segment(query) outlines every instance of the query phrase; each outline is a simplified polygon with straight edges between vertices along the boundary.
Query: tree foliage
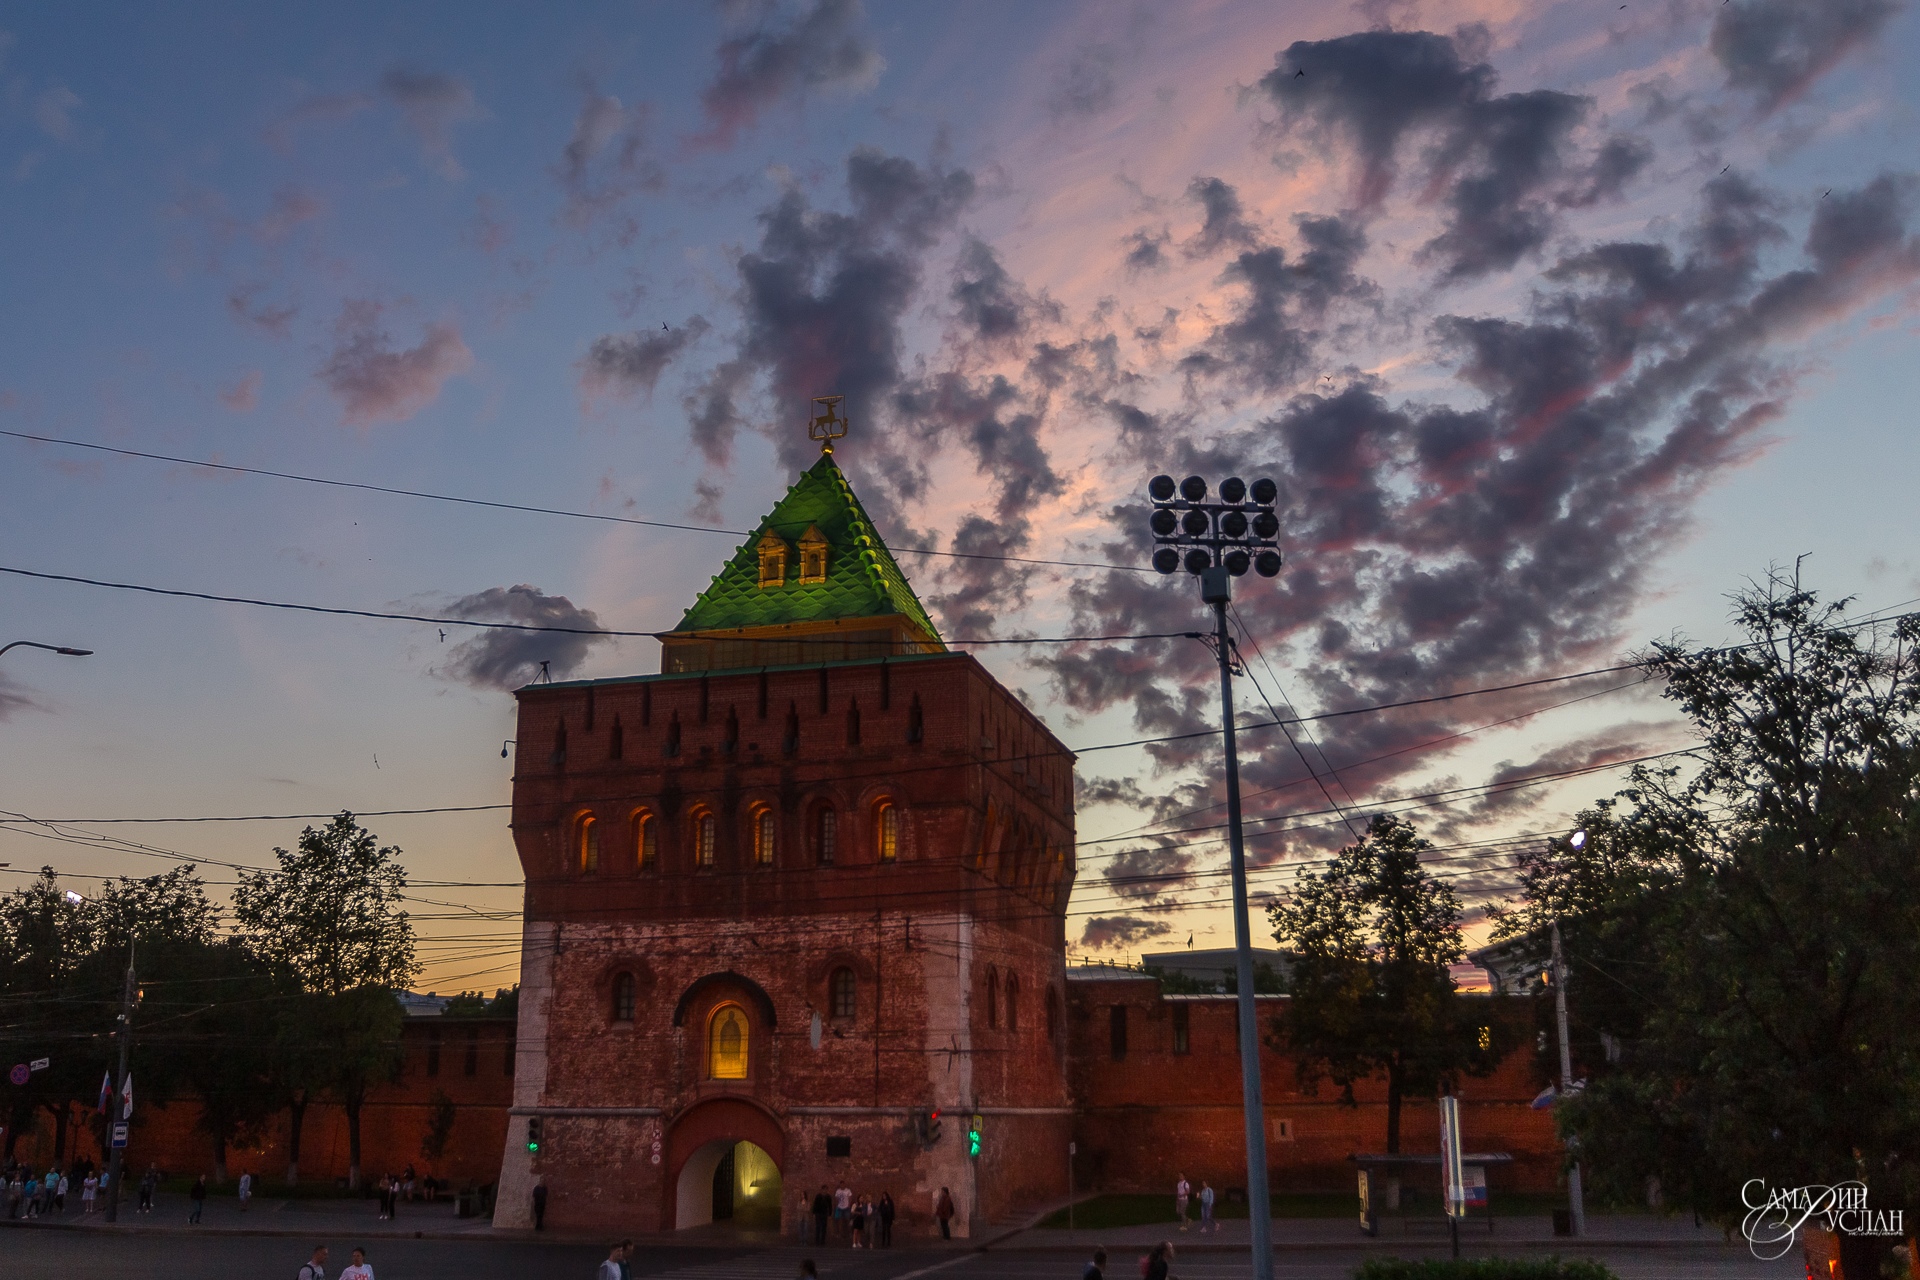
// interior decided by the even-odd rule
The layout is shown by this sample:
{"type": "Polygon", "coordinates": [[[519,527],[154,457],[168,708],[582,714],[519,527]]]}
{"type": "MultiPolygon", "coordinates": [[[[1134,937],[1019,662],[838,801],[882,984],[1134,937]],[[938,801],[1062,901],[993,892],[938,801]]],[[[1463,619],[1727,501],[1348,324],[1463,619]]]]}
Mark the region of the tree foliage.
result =
{"type": "Polygon", "coordinates": [[[1461,907],[1451,889],[1424,870],[1419,857],[1432,847],[1408,822],[1386,815],[1374,817],[1362,839],[1341,851],[1320,874],[1303,876],[1292,897],[1269,908],[1276,938],[1292,949],[1291,1000],[1276,1029],[1283,1047],[1294,1054],[1301,1082],[1311,1089],[1324,1079],[1341,1088],[1344,1102],[1353,1104],[1355,1083],[1384,1074],[1388,1101],[1386,1150],[1399,1151],[1401,1103],[1407,1092],[1430,1092],[1456,1075],[1490,1073],[1511,1040],[1503,1018],[1467,1009],[1455,990],[1449,966],[1462,960],[1461,907]]]}
{"type": "Polygon", "coordinates": [[[1644,659],[1699,734],[1696,772],[1638,773],[1603,847],[1604,863],[1565,864],[1534,878],[1505,926],[1519,933],[1551,917],[1567,920],[1575,1026],[1618,1029],[1624,1045],[1618,1065],[1588,1057],[1592,1087],[1559,1109],[1563,1131],[1577,1141],[1599,1190],[1630,1198],[1654,1174],[1672,1201],[1729,1222],[1741,1216],[1740,1186],[1751,1177],[1787,1187],[1865,1178],[1877,1207],[1920,1209],[1920,859],[1920,618],[1861,626],[1778,572],[1735,597],[1735,616],[1749,643],[1720,650],[1661,643],[1644,659]]]}

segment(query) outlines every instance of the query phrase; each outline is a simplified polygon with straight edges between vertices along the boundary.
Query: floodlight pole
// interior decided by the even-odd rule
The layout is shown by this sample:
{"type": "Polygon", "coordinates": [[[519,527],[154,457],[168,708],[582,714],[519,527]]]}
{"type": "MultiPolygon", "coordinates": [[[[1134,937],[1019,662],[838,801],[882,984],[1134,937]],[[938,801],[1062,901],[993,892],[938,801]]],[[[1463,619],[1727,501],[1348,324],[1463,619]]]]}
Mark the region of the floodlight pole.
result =
{"type": "Polygon", "coordinates": [[[124,1169],[124,1147],[111,1145],[114,1131],[118,1123],[130,1123],[130,1115],[124,1103],[137,987],[135,966],[136,940],[129,937],[129,960],[125,975],[122,1010],[119,1020],[119,1063],[109,1108],[106,1133],[110,1146],[108,1176],[108,1190],[105,1221],[110,1224],[116,1222],[124,1169]]]}
{"type": "Polygon", "coordinates": [[[1231,575],[1225,566],[1215,566],[1200,573],[1203,600],[1214,608],[1216,624],[1215,646],[1220,670],[1238,1007],[1238,1035],[1243,1081],[1243,1103],[1247,1158],[1247,1181],[1254,1280],[1273,1280],[1274,1263],[1263,1094],[1243,839],[1227,607],[1231,599],[1231,575]]]}

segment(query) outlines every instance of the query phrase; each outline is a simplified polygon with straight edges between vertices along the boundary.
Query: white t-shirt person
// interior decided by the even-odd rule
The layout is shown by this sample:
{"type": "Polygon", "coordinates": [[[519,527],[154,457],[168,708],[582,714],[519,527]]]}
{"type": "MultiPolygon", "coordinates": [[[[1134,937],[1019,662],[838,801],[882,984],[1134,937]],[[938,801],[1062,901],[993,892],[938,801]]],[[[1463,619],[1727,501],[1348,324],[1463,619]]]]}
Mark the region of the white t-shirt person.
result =
{"type": "Polygon", "coordinates": [[[352,1253],[352,1263],[342,1270],[338,1280],[374,1280],[374,1270],[366,1263],[364,1252],[356,1248],[352,1253]]]}

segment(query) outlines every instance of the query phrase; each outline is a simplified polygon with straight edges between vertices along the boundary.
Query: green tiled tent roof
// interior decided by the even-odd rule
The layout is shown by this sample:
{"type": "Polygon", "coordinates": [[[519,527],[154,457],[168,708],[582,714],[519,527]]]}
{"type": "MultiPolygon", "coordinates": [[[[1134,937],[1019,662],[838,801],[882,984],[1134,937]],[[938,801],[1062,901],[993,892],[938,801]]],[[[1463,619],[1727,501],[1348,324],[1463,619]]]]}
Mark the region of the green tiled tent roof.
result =
{"type": "Polygon", "coordinates": [[[938,640],[938,632],[830,454],[826,454],[798,479],[682,618],[676,631],[703,631],[841,619],[900,615],[938,640]],[[759,587],[758,540],[769,527],[789,543],[787,580],[780,587],[759,587]],[[829,543],[827,581],[803,585],[799,581],[799,540],[810,525],[817,526],[829,543]]]}

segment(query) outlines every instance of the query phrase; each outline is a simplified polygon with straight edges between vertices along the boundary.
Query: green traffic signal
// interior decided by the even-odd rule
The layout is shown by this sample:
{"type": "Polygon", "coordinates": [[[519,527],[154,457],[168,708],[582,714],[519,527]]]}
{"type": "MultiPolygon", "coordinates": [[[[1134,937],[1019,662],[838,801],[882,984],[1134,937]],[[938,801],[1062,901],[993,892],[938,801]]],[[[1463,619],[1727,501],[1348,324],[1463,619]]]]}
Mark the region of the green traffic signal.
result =
{"type": "Polygon", "coordinates": [[[968,1153],[971,1158],[978,1158],[981,1152],[982,1138],[981,1130],[977,1128],[971,1128],[968,1135],[969,1146],[968,1153]]]}

